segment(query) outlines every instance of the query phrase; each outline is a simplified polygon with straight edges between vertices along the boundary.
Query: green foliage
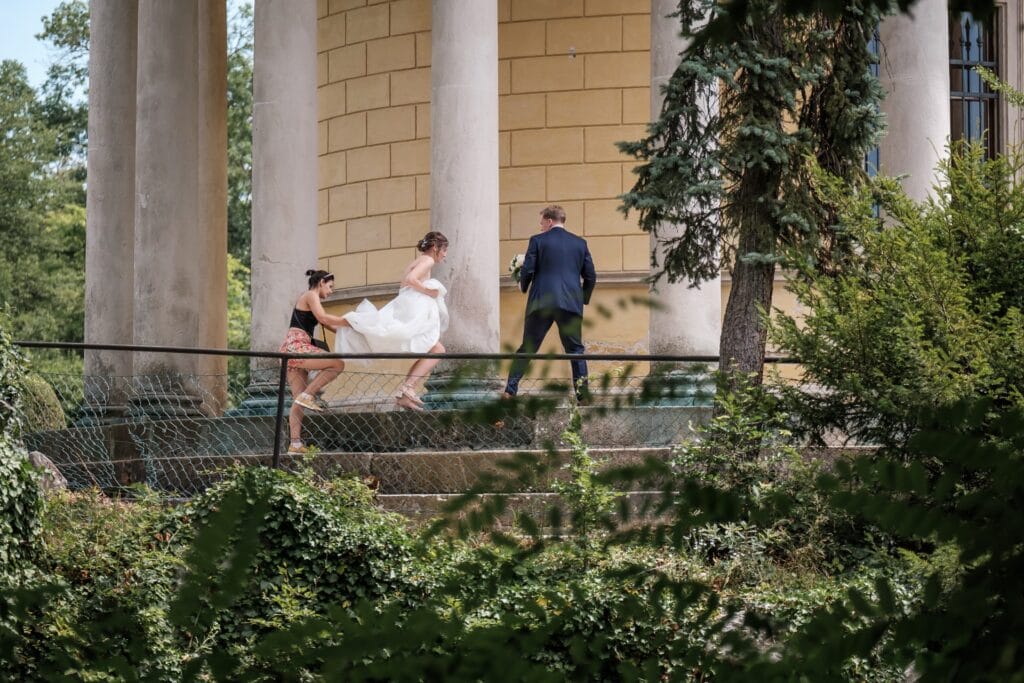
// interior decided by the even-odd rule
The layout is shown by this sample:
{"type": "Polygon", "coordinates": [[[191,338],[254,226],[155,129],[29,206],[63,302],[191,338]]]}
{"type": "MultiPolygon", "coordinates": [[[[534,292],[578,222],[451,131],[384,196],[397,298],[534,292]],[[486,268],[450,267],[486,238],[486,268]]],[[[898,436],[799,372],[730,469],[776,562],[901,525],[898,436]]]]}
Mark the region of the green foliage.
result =
{"type": "MultiPolygon", "coordinates": [[[[39,110],[35,94],[28,84],[23,66],[6,60],[0,66],[0,284],[11,332],[19,338],[82,340],[84,319],[83,296],[84,280],[85,206],[73,203],[75,182],[57,169],[60,165],[56,150],[56,133],[39,110]]],[[[32,354],[40,369],[60,371],[74,366],[74,359],[58,352],[32,354]]]]}
{"type": "Polygon", "coordinates": [[[80,184],[85,180],[85,152],[88,123],[88,110],[86,96],[88,81],[89,9],[86,0],[64,0],[47,16],[43,16],[43,30],[36,38],[50,44],[51,51],[55,53],[47,72],[47,78],[42,87],[38,106],[47,126],[56,133],[54,152],[59,162],[60,172],[68,175],[78,182],[78,203],[84,206],[84,191],[80,184]]]}
{"type": "Polygon", "coordinates": [[[17,334],[43,334],[75,325],[81,326],[80,307],[63,310],[65,286],[76,286],[78,275],[64,270],[65,254],[78,252],[84,255],[84,212],[78,217],[66,214],[60,201],[58,184],[46,171],[55,159],[52,150],[55,134],[35,112],[35,94],[28,84],[24,68],[16,62],[5,61],[0,64],[0,291],[5,292],[5,303],[11,307],[10,324],[17,334]]]}
{"type": "Polygon", "coordinates": [[[1016,179],[1022,157],[1016,156],[987,161],[979,148],[959,147],[940,168],[943,177],[938,198],[920,205],[908,200],[894,181],[880,180],[867,190],[858,191],[820,175],[815,185],[826,200],[839,206],[839,222],[856,247],[835,275],[822,275],[806,264],[790,285],[806,312],[800,320],[781,314],[772,332],[780,351],[795,358],[805,370],[802,385],[786,392],[803,429],[818,437],[834,430],[865,443],[899,447],[916,431],[920,413],[971,395],[987,395],[1001,403],[1020,404],[1024,378],[1019,361],[1024,342],[1024,320],[1021,315],[1024,245],[1024,186],[1016,179]],[[875,216],[874,204],[880,205],[885,221],[875,216]]]}
{"type": "Polygon", "coordinates": [[[227,122],[228,132],[228,252],[248,267],[250,263],[251,241],[252,163],[253,34],[253,16],[251,2],[238,3],[229,21],[227,90],[228,96],[227,122]]]}
{"type": "MultiPolygon", "coordinates": [[[[245,586],[232,603],[211,611],[195,637],[216,636],[216,640],[235,644],[265,632],[268,624],[278,624],[282,616],[281,601],[303,598],[302,607],[320,615],[331,605],[348,607],[361,600],[385,601],[415,594],[419,589],[413,577],[412,545],[398,518],[364,505],[365,497],[342,494],[349,487],[366,489],[358,480],[338,480],[323,488],[306,478],[271,469],[253,467],[236,470],[227,480],[178,508],[167,532],[186,540],[193,538],[192,530],[205,524],[229,496],[240,494],[247,500],[261,500],[266,509],[251,520],[251,536],[242,536],[244,542],[253,544],[251,562],[237,579],[245,586]]],[[[212,606],[217,605],[216,593],[223,576],[214,563],[206,576],[192,575],[197,598],[212,606]]]]}
{"type": "Polygon", "coordinates": [[[76,670],[96,680],[114,679],[179,680],[182,660],[190,654],[188,644],[182,647],[166,616],[166,605],[175,591],[181,551],[180,543],[158,531],[165,512],[157,498],[143,495],[130,502],[111,500],[97,490],[77,493],[58,493],[48,498],[42,524],[42,555],[38,563],[49,590],[48,597],[28,620],[29,634],[18,643],[16,658],[24,679],[47,680],[60,671],[76,670]],[[84,638],[83,626],[93,629],[84,638]]]}
{"type": "Polygon", "coordinates": [[[5,583],[28,569],[36,554],[41,498],[37,474],[28,461],[26,452],[17,439],[21,426],[19,418],[24,360],[13,345],[7,332],[0,326],[0,580],[5,583]]]}
{"type": "Polygon", "coordinates": [[[598,481],[595,477],[597,464],[591,456],[582,436],[582,419],[578,409],[572,405],[569,423],[560,439],[571,448],[570,462],[566,466],[571,477],[566,481],[556,481],[551,488],[568,504],[575,546],[583,562],[584,569],[588,568],[598,542],[596,531],[609,524],[609,518],[614,510],[616,500],[623,494],[613,491],[611,487],[598,481]]]}
{"type": "Polygon", "coordinates": [[[788,428],[789,418],[777,398],[762,387],[746,382],[718,393],[716,414],[709,423],[699,426],[694,440],[675,449],[671,465],[680,479],[731,492],[738,497],[740,512],[734,520],[714,523],[695,529],[690,540],[691,548],[713,563],[729,568],[727,580],[760,581],[773,577],[780,566],[818,572],[836,572],[854,565],[872,551],[864,541],[865,530],[831,508],[826,498],[816,490],[815,480],[823,469],[819,460],[802,454],[788,428]]]}
{"type": "Polygon", "coordinates": [[[53,388],[47,381],[37,374],[28,374],[23,378],[22,385],[23,427],[26,433],[51,430],[62,429],[66,427],[66,417],[62,406],[53,388]]]}
{"type": "Polygon", "coordinates": [[[1017,109],[1024,108],[1024,93],[1014,88],[1007,83],[999,79],[997,75],[988,69],[979,66],[974,69],[982,79],[992,90],[1005,96],[1009,104],[1017,109]]]}
{"type": "Polygon", "coordinates": [[[157,680],[187,680],[223,655],[230,657],[239,671],[257,672],[270,666],[253,653],[253,645],[263,636],[337,609],[350,612],[359,601],[384,609],[386,604],[407,605],[424,598],[426,576],[412,556],[413,545],[397,519],[368,506],[369,495],[363,483],[345,478],[323,482],[263,468],[238,469],[207,494],[177,509],[166,510],[157,497],[142,493],[130,502],[109,500],[99,492],[61,493],[50,499],[43,521],[41,550],[34,582],[21,581],[19,591],[6,582],[0,602],[0,652],[22,679],[47,680],[73,669],[85,677],[157,680]]]}
{"type": "MultiPolygon", "coordinates": [[[[228,256],[227,311],[228,320],[227,339],[228,348],[239,349],[248,349],[250,344],[251,312],[250,279],[250,269],[237,257],[229,252],[228,256]]],[[[228,359],[229,390],[235,405],[244,400],[250,379],[251,359],[240,356],[233,356],[228,359]]]]}
{"type": "Polygon", "coordinates": [[[925,415],[903,458],[864,459],[838,469],[837,475],[822,482],[836,507],[870,521],[886,532],[933,549],[923,599],[914,611],[902,611],[894,604],[892,585],[881,581],[873,596],[851,595],[851,609],[815,637],[837,640],[843,627],[859,625],[850,640],[868,643],[879,634],[891,634],[884,647],[890,661],[914,666],[924,681],[939,677],[966,680],[1020,680],[1024,665],[1024,596],[1017,588],[1019,572],[1024,565],[1024,540],[1018,518],[1024,499],[1024,468],[1020,467],[1024,445],[1024,413],[1017,409],[996,411],[991,401],[973,401],[925,415]],[[941,476],[931,480],[921,463],[934,462],[941,476]]]}

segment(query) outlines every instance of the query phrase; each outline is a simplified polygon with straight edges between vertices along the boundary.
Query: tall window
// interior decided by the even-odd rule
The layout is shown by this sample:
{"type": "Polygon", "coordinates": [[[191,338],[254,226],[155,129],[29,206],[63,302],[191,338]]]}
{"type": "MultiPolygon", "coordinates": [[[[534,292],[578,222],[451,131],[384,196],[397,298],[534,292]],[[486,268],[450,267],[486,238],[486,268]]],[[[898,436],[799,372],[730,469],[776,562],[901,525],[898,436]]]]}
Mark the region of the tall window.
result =
{"type": "Polygon", "coordinates": [[[984,141],[988,156],[992,157],[1000,150],[1001,140],[998,122],[998,95],[985,84],[974,69],[979,65],[999,74],[998,57],[993,18],[982,22],[969,13],[951,13],[949,26],[950,48],[951,140],[984,141]]]}
{"type": "MultiPolygon", "coordinates": [[[[879,61],[881,49],[880,26],[876,23],[874,30],[868,43],[868,52],[876,58],[869,66],[870,73],[877,80],[880,76],[880,66],[879,61]]],[[[866,171],[869,176],[873,177],[877,175],[880,165],[880,149],[877,145],[866,153],[865,157],[864,166],[866,171]]]]}

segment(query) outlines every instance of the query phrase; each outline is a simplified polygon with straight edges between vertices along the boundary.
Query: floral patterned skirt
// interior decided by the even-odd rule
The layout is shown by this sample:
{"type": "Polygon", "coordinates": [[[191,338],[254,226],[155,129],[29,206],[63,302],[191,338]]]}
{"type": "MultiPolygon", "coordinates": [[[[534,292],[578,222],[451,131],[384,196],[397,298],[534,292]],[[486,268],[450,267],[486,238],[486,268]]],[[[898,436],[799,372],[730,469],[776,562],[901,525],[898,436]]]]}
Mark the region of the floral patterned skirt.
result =
{"type": "MultiPolygon", "coordinates": [[[[303,330],[293,327],[288,329],[285,340],[279,350],[282,353],[287,353],[320,354],[325,353],[323,350],[313,345],[310,336],[303,330]]],[[[305,369],[300,366],[301,359],[290,359],[288,362],[289,369],[305,369]]]]}

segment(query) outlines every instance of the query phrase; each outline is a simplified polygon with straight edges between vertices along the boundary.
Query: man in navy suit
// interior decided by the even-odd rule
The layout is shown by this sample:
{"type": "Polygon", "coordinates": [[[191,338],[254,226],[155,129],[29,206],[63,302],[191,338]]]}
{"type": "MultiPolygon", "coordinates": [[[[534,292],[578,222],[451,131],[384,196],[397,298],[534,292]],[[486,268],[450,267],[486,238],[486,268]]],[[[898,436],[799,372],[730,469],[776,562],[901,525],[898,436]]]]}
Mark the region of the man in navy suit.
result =
{"type": "MultiPolygon", "coordinates": [[[[584,352],[582,337],[583,306],[589,303],[596,281],[596,272],[585,240],[565,230],[564,225],[566,215],[562,206],[550,205],[541,212],[540,233],[531,237],[521,270],[519,285],[524,293],[529,291],[522,343],[517,353],[536,353],[552,324],[556,324],[565,354],[580,354],[584,352]]],[[[586,361],[574,359],[571,363],[574,388],[578,402],[589,402],[586,361]]],[[[529,361],[522,359],[513,362],[505,389],[505,397],[517,395],[519,382],[526,370],[529,361]]]]}

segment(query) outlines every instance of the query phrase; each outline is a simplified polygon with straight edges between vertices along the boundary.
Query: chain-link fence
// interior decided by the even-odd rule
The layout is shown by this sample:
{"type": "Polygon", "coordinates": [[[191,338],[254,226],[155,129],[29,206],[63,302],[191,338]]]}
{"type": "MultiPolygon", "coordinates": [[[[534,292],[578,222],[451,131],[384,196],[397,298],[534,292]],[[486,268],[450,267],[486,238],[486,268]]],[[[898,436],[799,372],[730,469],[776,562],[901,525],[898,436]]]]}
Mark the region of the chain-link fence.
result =
{"type": "MultiPolygon", "coordinates": [[[[294,404],[283,363],[296,355],[108,345],[63,345],[88,353],[101,349],[165,360],[163,372],[120,376],[93,374],[65,375],[40,373],[29,375],[22,403],[25,445],[49,457],[73,488],[97,487],[110,492],[126,492],[139,483],[171,497],[186,497],[205,489],[233,465],[310,466],[324,473],[356,473],[378,480],[381,493],[420,495],[459,493],[474,485],[481,473],[500,469],[501,458],[519,452],[554,453],[577,400],[568,372],[570,358],[584,358],[590,362],[589,384],[579,402],[583,437],[589,446],[612,457],[667,453],[668,447],[686,439],[695,425],[708,417],[713,390],[713,358],[632,355],[536,356],[515,400],[502,397],[506,369],[516,354],[445,354],[437,372],[420,389],[422,410],[402,409],[395,401],[407,366],[421,355],[379,354],[363,358],[344,357],[349,366],[316,397],[322,411],[301,410],[301,439],[316,457],[288,454],[289,420],[294,404]],[[253,366],[224,374],[198,374],[173,370],[178,359],[212,354],[249,356],[253,366]]],[[[199,361],[186,367],[204,367],[199,361]]]]}

